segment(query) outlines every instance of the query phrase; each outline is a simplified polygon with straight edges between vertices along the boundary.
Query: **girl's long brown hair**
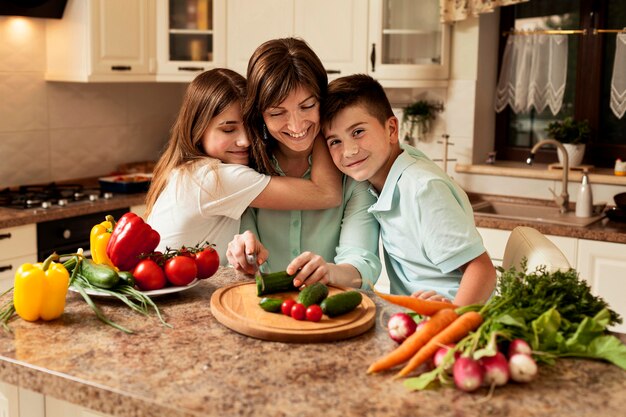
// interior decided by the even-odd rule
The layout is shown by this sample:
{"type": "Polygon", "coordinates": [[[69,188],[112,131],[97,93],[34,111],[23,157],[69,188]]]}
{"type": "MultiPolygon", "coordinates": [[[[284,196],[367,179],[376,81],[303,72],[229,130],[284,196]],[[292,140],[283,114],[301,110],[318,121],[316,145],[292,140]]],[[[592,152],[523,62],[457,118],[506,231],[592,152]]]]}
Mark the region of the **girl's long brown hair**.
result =
{"type": "Polygon", "coordinates": [[[252,148],[252,164],[260,173],[277,175],[270,158],[277,141],[264,129],[263,112],[269,108],[278,105],[287,98],[290,92],[299,87],[306,87],[321,102],[326,96],[328,80],[326,72],[319,58],[304,40],[293,38],[273,39],[264,43],[257,48],[249,60],[247,72],[247,94],[242,109],[244,125],[252,148]],[[268,139],[264,141],[264,133],[268,139]]]}
{"type": "Polygon", "coordinates": [[[229,69],[217,68],[199,74],[189,85],[184,96],[183,101],[176,120],[170,132],[170,137],[165,149],[155,167],[153,178],[146,199],[146,209],[145,218],[149,215],[158,197],[165,187],[172,170],[180,166],[210,157],[204,152],[202,145],[202,138],[212,118],[218,115],[234,103],[243,102],[246,90],[246,81],[241,75],[229,69]]]}

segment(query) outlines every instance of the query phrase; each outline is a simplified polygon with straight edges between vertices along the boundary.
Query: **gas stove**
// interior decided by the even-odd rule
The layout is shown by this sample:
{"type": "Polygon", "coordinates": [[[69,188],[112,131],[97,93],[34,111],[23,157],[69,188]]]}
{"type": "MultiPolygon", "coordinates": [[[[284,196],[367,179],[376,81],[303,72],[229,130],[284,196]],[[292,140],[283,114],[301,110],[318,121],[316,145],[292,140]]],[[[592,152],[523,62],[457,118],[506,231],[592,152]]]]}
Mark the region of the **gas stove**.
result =
{"type": "Polygon", "coordinates": [[[97,187],[85,187],[80,184],[58,184],[53,182],[48,184],[20,186],[16,188],[7,188],[0,191],[0,207],[22,210],[31,209],[40,209],[47,210],[66,207],[71,205],[88,202],[94,202],[100,199],[111,199],[114,195],[110,192],[104,192],[97,187]]]}

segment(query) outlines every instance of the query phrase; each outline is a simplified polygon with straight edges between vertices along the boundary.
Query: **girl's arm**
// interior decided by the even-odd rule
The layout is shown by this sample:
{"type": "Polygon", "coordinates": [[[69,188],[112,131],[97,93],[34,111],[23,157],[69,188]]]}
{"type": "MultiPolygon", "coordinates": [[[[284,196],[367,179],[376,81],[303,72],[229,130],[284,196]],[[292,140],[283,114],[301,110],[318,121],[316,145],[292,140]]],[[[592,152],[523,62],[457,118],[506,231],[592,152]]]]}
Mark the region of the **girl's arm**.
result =
{"type": "Polygon", "coordinates": [[[491,296],[496,284],[496,272],[492,262],[487,252],[484,253],[466,264],[461,268],[464,273],[456,296],[453,303],[460,306],[479,303],[484,303],[491,296]]]}
{"type": "Polygon", "coordinates": [[[312,155],[313,159],[310,180],[306,179],[282,176],[272,176],[270,182],[265,188],[252,202],[250,206],[258,208],[263,208],[287,210],[309,210],[330,208],[338,206],[342,200],[342,174],[335,166],[329,153],[325,141],[319,135],[314,144],[312,155]]]}

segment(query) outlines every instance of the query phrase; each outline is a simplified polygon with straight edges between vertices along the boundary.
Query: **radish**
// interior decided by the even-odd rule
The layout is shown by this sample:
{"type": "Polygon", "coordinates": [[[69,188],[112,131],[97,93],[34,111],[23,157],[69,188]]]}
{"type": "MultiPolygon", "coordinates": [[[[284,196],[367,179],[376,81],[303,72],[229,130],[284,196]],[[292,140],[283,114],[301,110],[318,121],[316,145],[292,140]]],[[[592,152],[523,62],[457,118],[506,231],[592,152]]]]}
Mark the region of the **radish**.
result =
{"type": "Polygon", "coordinates": [[[505,356],[501,352],[497,352],[495,356],[481,358],[480,362],[483,367],[485,372],[484,377],[484,381],[486,385],[490,385],[501,386],[506,384],[509,379],[509,365],[505,356]]]}
{"type": "Polygon", "coordinates": [[[509,346],[508,353],[508,357],[511,358],[514,354],[519,353],[530,355],[532,353],[532,349],[526,341],[522,339],[514,339],[509,346]]]}
{"type": "Polygon", "coordinates": [[[388,322],[388,328],[389,334],[392,339],[398,343],[401,343],[414,333],[417,327],[417,325],[411,316],[406,313],[397,313],[391,316],[388,322]]]}
{"type": "Polygon", "coordinates": [[[509,370],[511,379],[517,382],[529,382],[536,376],[538,369],[537,365],[533,358],[529,355],[521,353],[514,353],[509,360],[509,370]]]}
{"type": "MultiPolygon", "coordinates": [[[[451,344],[449,344],[439,348],[436,352],[433,358],[434,367],[438,367],[442,365],[444,358],[450,349],[455,347],[451,344]]],[[[460,352],[455,352],[452,360],[446,365],[445,372],[451,372],[455,361],[460,356],[460,352]]]]}
{"type": "Polygon", "coordinates": [[[455,384],[461,390],[468,392],[474,391],[480,387],[483,381],[484,375],[484,370],[478,361],[468,357],[460,357],[454,362],[453,372],[453,376],[455,384]]]}

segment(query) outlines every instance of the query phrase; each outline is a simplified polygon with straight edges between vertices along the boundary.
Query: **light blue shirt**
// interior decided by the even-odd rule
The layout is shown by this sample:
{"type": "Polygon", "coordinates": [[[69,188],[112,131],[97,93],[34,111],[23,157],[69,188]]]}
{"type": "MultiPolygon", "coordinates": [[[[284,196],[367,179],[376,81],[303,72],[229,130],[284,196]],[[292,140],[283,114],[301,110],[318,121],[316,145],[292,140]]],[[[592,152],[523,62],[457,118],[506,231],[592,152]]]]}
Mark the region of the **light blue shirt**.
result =
{"type": "MultiPolygon", "coordinates": [[[[404,150],[393,164],[377,201],[369,210],[379,221],[381,228],[381,237],[391,292],[395,294],[410,294],[418,290],[432,290],[451,299],[456,295],[462,275],[460,267],[485,252],[482,239],[475,227],[472,208],[466,193],[421,151],[409,146],[403,146],[404,150]]],[[[376,195],[375,189],[371,188],[371,192],[376,195]]]]}
{"type": "MultiPolygon", "coordinates": [[[[269,259],[261,268],[264,272],[285,270],[289,263],[303,251],[311,251],[321,256],[328,262],[339,264],[345,263],[353,265],[360,273],[364,289],[376,283],[382,268],[378,253],[379,225],[368,209],[375,201],[375,197],[368,191],[369,183],[356,181],[344,175],[343,182],[343,200],[339,207],[321,210],[291,211],[249,208],[242,217],[240,229],[252,231],[269,251],[269,259]]],[[[302,177],[310,179],[310,168],[302,177]]],[[[279,174],[284,175],[276,163],[279,174]]]]}

